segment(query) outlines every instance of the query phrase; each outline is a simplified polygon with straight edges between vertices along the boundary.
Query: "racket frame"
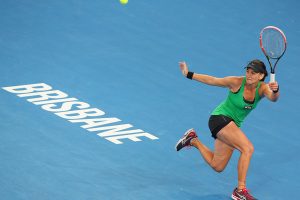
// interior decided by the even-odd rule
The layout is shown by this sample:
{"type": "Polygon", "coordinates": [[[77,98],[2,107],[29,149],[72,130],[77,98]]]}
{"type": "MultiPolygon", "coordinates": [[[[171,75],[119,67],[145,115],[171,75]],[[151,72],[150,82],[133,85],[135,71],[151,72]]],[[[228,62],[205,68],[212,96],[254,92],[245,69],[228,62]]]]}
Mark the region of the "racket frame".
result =
{"type": "Polygon", "coordinates": [[[270,82],[275,82],[275,69],[277,64],[280,59],[284,54],[286,50],[287,46],[287,42],[286,37],[283,31],[277,27],[273,26],[267,26],[261,30],[259,39],[260,41],[260,46],[262,50],[268,61],[270,68],[270,82]],[[263,44],[262,39],[263,33],[266,29],[273,29],[279,32],[283,38],[284,40],[284,50],[280,57],[273,58],[268,56],[264,47],[263,48],[263,44]],[[276,60],[273,66],[270,60],[272,60],[270,59],[276,60]]]}

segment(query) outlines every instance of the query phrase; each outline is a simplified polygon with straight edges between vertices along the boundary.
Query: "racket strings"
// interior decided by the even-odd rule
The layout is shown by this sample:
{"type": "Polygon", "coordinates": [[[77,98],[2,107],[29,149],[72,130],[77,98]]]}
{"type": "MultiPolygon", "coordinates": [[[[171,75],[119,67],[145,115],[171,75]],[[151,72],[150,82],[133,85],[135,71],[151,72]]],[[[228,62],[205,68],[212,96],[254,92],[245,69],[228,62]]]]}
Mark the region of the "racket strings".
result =
{"type": "Polygon", "coordinates": [[[269,29],[268,29],[264,31],[262,35],[262,44],[265,50],[265,52],[270,58],[277,59],[280,57],[281,57],[285,50],[285,42],[284,38],[281,34],[281,33],[275,30],[269,29]]]}

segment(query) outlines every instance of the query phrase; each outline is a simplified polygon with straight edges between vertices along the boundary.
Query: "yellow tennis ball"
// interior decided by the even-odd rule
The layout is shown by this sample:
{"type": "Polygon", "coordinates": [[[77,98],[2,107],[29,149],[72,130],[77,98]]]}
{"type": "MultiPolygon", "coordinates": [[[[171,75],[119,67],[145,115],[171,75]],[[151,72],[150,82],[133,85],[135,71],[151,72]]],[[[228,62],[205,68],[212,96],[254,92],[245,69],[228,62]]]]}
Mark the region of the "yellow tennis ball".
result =
{"type": "Polygon", "coordinates": [[[120,3],[124,5],[128,3],[128,0],[120,0],[120,3]]]}

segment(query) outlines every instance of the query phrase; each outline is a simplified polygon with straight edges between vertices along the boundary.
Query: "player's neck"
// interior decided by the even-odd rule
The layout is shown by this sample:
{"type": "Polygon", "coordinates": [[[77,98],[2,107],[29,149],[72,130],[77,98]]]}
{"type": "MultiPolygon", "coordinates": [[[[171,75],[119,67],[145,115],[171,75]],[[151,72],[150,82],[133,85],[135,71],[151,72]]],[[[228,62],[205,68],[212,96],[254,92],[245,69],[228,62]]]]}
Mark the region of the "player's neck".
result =
{"type": "Polygon", "coordinates": [[[256,88],[258,84],[258,82],[256,83],[245,83],[245,88],[251,90],[256,88]]]}

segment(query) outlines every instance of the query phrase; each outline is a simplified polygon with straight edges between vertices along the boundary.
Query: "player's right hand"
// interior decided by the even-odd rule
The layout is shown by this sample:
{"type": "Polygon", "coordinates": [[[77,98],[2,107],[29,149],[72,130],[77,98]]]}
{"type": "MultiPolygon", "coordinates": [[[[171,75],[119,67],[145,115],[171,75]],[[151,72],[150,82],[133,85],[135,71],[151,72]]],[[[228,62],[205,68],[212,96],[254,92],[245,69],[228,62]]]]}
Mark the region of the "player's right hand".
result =
{"type": "Polygon", "coordinates": [[[183,75],[186,77],[188,72],[188,68],[185,62],[184,61],[180,61],[182,62],[179,62],[180,69],[183,75]]]}

